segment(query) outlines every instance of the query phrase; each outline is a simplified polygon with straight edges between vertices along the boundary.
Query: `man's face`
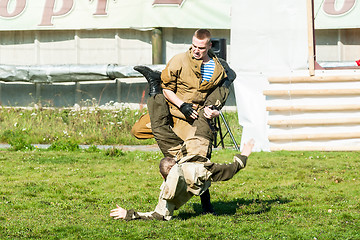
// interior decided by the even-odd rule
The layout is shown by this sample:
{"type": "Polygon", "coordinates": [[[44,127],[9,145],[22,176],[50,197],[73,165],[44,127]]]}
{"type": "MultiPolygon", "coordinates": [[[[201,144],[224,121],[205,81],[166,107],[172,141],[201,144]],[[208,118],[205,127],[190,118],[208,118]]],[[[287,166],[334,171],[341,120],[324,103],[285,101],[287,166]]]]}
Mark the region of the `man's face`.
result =
{"type": "Polygon", "coordinates": [[[193,36],[192,43],[192,53],[195,59],[201,60],[205,60],[206,56],[207,58],[208,51],[211,47],[211,42],[206,39],[201,40],[193,36]]]}

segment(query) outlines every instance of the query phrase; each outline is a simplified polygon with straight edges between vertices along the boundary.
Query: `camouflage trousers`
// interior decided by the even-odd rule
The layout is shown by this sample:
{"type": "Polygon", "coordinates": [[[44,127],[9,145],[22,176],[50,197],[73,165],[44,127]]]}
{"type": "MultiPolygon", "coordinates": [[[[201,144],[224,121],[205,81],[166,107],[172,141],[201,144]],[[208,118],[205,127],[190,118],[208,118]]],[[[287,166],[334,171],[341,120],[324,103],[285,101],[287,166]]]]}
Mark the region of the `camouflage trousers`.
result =
{"type": "MultiPolygon", "coordinates": [[[[178,159],[188,155],[195,155],[210,158],[212,149],[212,145],[214,133],[210,126],[211,126],[210,120],[206,119],[204,115],[204,108],[200,108],[198,112],[199,116],[196,120],[190,122],[182,119],[172,117],[169,110],[169,107],[163,94],[158,94],[149,98],[147,104],[150,117],[152,132],[164,156],[176,157],[178,159]]],[[[218,88],[208,96],[206,103],[206,106],[211,105],[217,105],[218,107],[222,107],[226,100],[229,92],[227,88],[218,88]]]]}

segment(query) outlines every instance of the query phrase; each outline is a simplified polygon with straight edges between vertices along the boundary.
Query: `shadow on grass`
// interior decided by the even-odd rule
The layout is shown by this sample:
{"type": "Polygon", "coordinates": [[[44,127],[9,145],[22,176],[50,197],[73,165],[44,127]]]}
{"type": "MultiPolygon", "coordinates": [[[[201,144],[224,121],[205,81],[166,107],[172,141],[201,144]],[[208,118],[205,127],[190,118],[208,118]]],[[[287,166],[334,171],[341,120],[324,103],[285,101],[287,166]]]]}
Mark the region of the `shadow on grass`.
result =
{"type": "MultiPolygon", "coordinates": [[[[264,200],[260,199],[248,199],[250,200],[242,199],[237,199],[232,201],[226,202],[218,201],[212,202],[215,212],[217,216],[228,216],[237,214],[240,215],[253,215],[262,214],[270,211],[272,206],[276,204],[277,205],[286,204],[292,201],[290,200],[277,198],[275,199],[264,200]]],[[[195,213],[180,212],[177,217],[185,220],[202,214],[202,209],[201,204],[195,203],[193,206],[195,213]]]]}

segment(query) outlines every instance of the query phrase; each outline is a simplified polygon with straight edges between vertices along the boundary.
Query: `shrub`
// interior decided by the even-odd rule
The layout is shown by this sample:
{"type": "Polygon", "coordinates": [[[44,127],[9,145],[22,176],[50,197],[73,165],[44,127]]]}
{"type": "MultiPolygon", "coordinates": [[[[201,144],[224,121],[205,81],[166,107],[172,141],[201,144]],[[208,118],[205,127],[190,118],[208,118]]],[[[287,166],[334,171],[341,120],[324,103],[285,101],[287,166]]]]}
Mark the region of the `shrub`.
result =
{"type": "Polygon", "coordinates": [[[16,129],[15,131],[11,130],[6,130],[3,134],[1,138],[7,142],[12,147],[8,150],[18,151],[23,150],[33,150],[35,147],[31,145],[30,141],[28,140],[27,133],[26,131],[16,129]]]}
{"type": "Polygon", "coordinates": [[[57,140],[56,142],[52,143],[50,147],[49,146],[49,150],[62,151],[76,151],[80,149],[79,145],[76,143],[70,140],[57,140]]]}
{"type": "Polygon", "coordinates": [[[96,145],[93,145],[89,146],[89,148],[84,151],[91,153],[92,152],[100,152],[100,150],[96,145]]]}
{"type": "Polygon", "coordinates": [[[114,147],[106,149],[105,153],[103,153],[107,156],[114,157],[118,157],[123,156],[126,154],[120,149],[118,149],[114,147]]]}

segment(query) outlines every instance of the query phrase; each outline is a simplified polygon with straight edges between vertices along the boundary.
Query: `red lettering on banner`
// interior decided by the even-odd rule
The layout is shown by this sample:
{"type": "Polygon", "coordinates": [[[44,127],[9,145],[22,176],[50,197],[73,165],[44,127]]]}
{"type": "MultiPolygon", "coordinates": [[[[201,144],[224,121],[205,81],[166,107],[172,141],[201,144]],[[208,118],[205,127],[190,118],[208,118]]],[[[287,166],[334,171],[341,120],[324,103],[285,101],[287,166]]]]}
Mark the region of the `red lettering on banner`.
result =
{"type": "Polygon", "coordinates": [[[154,0],[153,5],[160,4],[174,4],[181,5],[184,0],[154,0]]]}
{"type": "Polygon", "coordinates": [[[92,15],[107,15],[106,9],[107,7],[107,0],[98,0],[97,8],[95,13],[92,15]]]}
{"type": "Polygon", "coordinates": [[[26,4],[26,0],[14,0],[16,1],[16,5],[14,11],[11,13],[8,12],[8,8],[9,2],[12,0],[0,0],[0,16],[3,17],[15,17],[19,15],[24,11],[26,4]]]}
{"type": "Polygon", "coordinates": [[[325,0],[323,6],[323,8],[324,12],[330,15],[341,15],[346,13],[350,11],[354,6],[356,2],[356,0],[345,0],[343,5],[341,9],[337,10],[336,11],[335,6],[336,0],[325,0]]]}
{"type": "Polygon", "coordinates": [[[53,17],[58,16],[62,16],[68,13],[72,9],[74,4],[73,0],[62,0],[63,2],[61,9],[56,12],[55,11],[54,9],[56,0],[47,0],[45,4],[45,7],[41,23],[40,22],[39,26],[53,26],[52,19],[53,17]]]}

